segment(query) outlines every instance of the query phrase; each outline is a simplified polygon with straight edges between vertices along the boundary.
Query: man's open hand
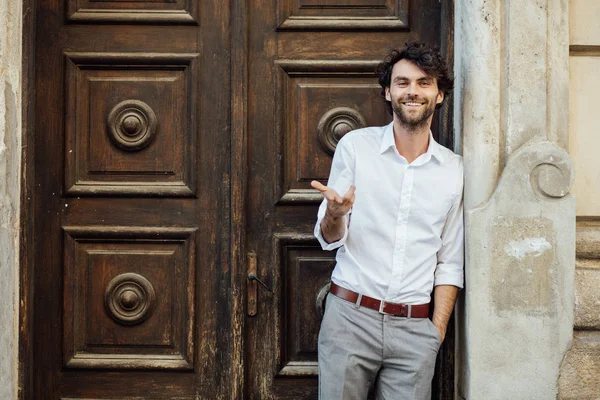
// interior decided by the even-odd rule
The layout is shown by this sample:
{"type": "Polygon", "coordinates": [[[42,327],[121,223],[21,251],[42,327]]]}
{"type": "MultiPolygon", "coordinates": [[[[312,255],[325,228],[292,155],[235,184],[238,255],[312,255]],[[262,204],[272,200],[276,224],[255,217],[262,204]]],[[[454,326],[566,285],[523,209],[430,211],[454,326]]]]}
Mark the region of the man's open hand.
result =
{"type": "Polygon", "coordinates": [[[355,199],[355,186],[351,185],[349,189],[343,197],[339,195],[336,191],[324,185],[317,181],[313,180],[311,184],[312,187],[320,191],[327,200],[327,214],[334,218],[338,218],[347,214],[352,207],[355,199]]]}

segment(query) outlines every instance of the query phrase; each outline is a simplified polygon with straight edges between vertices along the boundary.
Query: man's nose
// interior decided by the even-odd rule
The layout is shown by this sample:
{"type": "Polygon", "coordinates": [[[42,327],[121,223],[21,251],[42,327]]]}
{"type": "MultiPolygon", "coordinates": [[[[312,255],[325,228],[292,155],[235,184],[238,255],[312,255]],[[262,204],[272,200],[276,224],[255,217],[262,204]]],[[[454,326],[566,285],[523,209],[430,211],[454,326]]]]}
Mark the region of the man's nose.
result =
{"type": "Polygon", "coordinates": [[[412,82],[408,84],[407,89],[407,95],[415,95],[415,97],[418,93],[418,85],[414,82],[412,82]]]}

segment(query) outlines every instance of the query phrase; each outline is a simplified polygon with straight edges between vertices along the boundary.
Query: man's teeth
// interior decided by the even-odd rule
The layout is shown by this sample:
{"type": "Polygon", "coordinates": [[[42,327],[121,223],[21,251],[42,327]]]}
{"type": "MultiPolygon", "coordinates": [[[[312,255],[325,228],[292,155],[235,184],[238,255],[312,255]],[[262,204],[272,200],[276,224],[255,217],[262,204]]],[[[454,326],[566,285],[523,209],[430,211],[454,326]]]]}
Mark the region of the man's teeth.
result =
{"type": "Polygon", "coordinates": [[[410,106],[418,106],[422,105],[421,103],[413,102],[406,102],[408,103],[403,103],[410,106]]]}

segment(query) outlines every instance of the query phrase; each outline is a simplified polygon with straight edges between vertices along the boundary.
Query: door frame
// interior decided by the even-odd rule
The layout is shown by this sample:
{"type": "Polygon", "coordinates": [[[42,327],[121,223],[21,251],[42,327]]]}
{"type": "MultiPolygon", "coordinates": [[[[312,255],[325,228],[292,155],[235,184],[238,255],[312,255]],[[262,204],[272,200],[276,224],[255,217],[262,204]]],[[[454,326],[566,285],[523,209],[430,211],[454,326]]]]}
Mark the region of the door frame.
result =
{"type": "Polygon", "coordinates": [[[29,250],[35,248],[34,237],[34,220],[28,216],[33,215],[34,209],[33,199],[34,185],[34,131],[35,81],[34,77],[35,53],[35,27],[36,17],[35,6],[36,0],[22,0],[23,19],[22,32],[22,125],[21,186],[20,226],[19,259],[19,293],[18,384],[18,396],[19,400],[32,399],[33,383],[33,375],[32,371],[33,361],[33,343],[35,339],[33,329],[33,281],[34,252],[29,250]]]}
{"type": "MultiPolygon", "coordinates": [[[[231,0],[231,81],[239,83],[231,85],[230,101],[232,145],[230,159],[231,166],[230,189],[231,208],[230,221],[231,242],[230,255],[231,280],[229,303],[231,311],[232,343],[230,375],[232,379],[231,398],[243,398],[245,391],[245,351],[246,289],[246,248],[247,160],[248,134],[247,130],[248,72],[247,62],[249,54],[248,45],[249,22],[248,17],[248,0],[231,0]]],[[[35,84],[34,66],[36,58],[35,41],[36,4],[38,0],[23,0],[22,31],[22,144],[21,175],[19,264],[18,377],[18,399],[31,399],[33,382],[32,369],[33,362],[32,343],[36,340],[33,323],[34,269],[34,219],[28,217],[34,214],[33,194],[35,190],[34,155],[35,84]]],[[[446,54],[450,68],[454,65],[454,0],[442,2],[441,49],[446,54]]],[[[451,95],[439,114],[440,143],[454,149],[455,140],[453,129],[453,100],[451,95]]],[[[454,351],[440,353],[440,357],[446,357],[448,367],[442,373],[440,382],[434,382],[444,399],[453,397],[455,383],[454,351]]],[[[449,338],[455,350],[454,337],[449,338]]]]}

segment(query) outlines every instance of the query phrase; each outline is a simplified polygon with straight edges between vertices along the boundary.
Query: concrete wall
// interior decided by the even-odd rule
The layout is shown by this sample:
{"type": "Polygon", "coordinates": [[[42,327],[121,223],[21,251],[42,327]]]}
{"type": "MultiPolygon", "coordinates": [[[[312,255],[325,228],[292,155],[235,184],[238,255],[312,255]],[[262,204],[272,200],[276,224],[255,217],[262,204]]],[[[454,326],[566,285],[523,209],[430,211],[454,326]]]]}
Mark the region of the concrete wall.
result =
{"type": "Polygon", "coordinates": [[[20,1],[1,1],[0,6],[0,328],[0,399],[16,398],[17,389],[18,311],[17,303],[18,287],[19,212],[20,207],[21,123],[21,52],[22,18],[20,1]]]}
{"type": "Polygon", "coordinates": [[[575,201],[569,193],[573,180],[573,167],[567,151],[568,145],[568,4],[566,0],[456,0],[455,72],[457,76],[455,122],[465,162],[466,285],[459,314],[459,371],[458,396],[471,400],[518,399],[556,399],[561,361],[571,344],[574,317],[575,201]]]}
{"type": "Polygon", "coordinates": [[[570,153],[574,163],[576,173],[573,191],[577,199],[577,256],[575,282],[576,305],[575,312],[575,327],[573,347],[566,356],[561,373],[560,385],[560,399],[584,400],[589,399],[600,399],[600,200],[600,134],[600,113],[597,107],[597,101],[600,91],[600,25],[597,20],[600,15],[600,3],[596,0],[570,0],[570,42],[571,46],[570,69],[570,153]]]}

